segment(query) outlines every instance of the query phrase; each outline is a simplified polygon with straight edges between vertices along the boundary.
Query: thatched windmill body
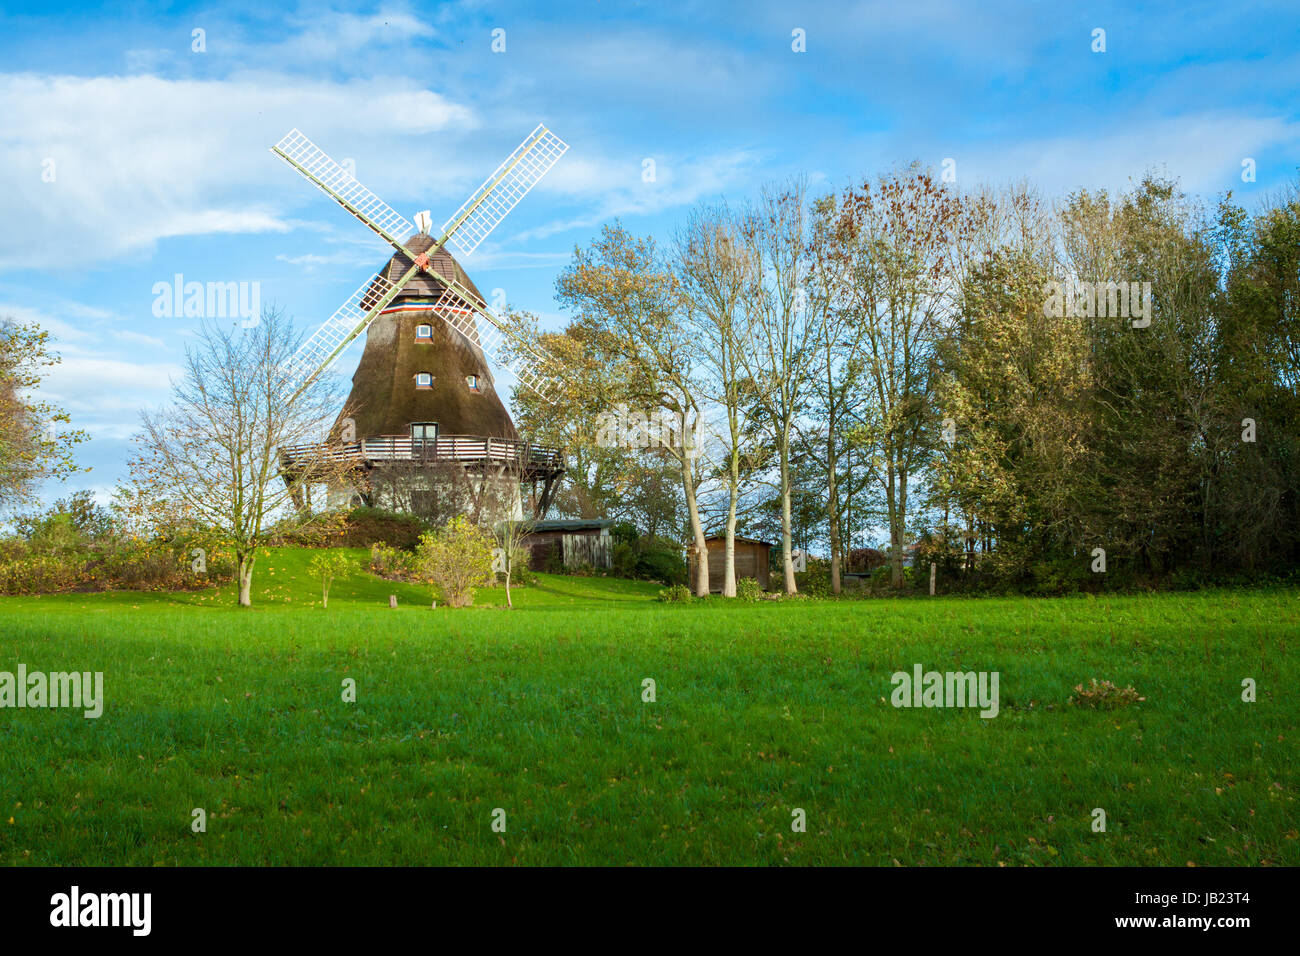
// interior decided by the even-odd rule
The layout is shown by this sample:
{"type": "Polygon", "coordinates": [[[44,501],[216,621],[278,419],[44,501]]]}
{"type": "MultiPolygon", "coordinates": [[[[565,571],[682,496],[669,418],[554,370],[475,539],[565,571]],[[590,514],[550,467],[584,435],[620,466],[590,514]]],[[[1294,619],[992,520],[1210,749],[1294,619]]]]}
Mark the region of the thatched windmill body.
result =
{"type": "MultiPolygon", "coordinates": [[[[272,150],[397,250],[385,267],[363,285],[301,348],[285,373],[300,388],[325,371],[358,335],[366,334],[365,347],[327,453],[355,462],[349,482],[327,489],[332,506],[361,502],[419,513],[438,521],[463,512],[483,519],[545,515],[552,488],[563,469],[559,453],[522,440],[496,390],[489,359],[512,370],[521,383],[546,397],[551,384],[543,372],[546,360],[515,337],[488,308],[483,297],[447,247],[449,240],[468,255],[568,148],[541,125],[499,167],[433,237],[428,212],[416,215],[418,229],[390,208],[295,129],[272,150]]],[[[322,455],[321,445],[281,449],[286,481],[294,482],[295,462],[322,455]]]]}

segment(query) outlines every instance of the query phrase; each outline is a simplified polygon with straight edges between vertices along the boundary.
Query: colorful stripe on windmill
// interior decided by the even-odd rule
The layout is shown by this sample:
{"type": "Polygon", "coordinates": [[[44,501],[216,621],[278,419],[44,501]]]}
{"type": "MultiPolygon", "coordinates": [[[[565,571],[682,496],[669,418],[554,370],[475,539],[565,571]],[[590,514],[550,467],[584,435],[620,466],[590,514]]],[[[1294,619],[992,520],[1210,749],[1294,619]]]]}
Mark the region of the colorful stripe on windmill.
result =
{"type": "Polygon", "coordinates": [[[397,300],[381,311],[378,315],[386,315],[402,313],[429,312],[436,312],[440,315],[452,314],[466,316],[474,316],[474,310],[466,307],[455,307],[440,303],[440,299],[436,297],[414,297],[397,300]]]}

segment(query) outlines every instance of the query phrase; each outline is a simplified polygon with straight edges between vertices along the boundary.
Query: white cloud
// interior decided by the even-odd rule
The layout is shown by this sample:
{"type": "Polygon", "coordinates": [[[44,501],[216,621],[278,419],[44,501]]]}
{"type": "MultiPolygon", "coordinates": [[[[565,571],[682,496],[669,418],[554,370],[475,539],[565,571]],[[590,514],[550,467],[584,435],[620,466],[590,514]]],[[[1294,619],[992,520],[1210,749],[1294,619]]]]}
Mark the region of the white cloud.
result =
{"type": "Polygon", "coordinates": [[[368,16],[334,12],[324,13],[311,6],[311,17],[302,22],[303,30],[280,44],[258,50],[257,55],[275,62],[290,60],[318,65],[359,51],[370,46],[394,44],[407,45],[414,39],[429,38],[435,35],[434,29],[424,21],[406,12],[382,12],[368,16]]]}
{"type": "Polygon", "coordinates": [[[396,92],[410,85],[376,78],[349,83],[312,82],[277,76],[250,76],[222,81],[169,80],[151,76],[93,78],[0,74],[0,112],[7,126],[0,146],[0,221],[23,224],[0,234],[0,269],[19,267],[63,269],[71,252],[91,248],[98,262],[148,251],[161,238],[216,233],[250,233],[287,230],[291,224],[278,213],[289,202],[302,203],[310,194],[267,149],[296,125],[327,141],[347,143],[366,151],[354,159],[382,182],[393,182],[410,167],[388,158],[395,137],[415,137],[473,127],[476,121],[472,110],[429,91],[396,92]],[[288,187],[302,190],[284,199],[288,187]]]}
{"type": "Polygon", "coordinates": [[[181,366],[166,354],[170,352],[161,340],[133,330],[120,328],[114,318],[84,318],[67,321],[51,313],[84,314],[101,310],[60,302],[45,311],[14,304],[0,303],[0,316],[9,316],[21,323],[34,323],[51,334],[50,349],[60,360],[47,369],[37,392],[41,399],[62,407],[72,415],[72,427],[82,428],[96,436],[124,437],[133,431],[140,407],[162,403],[168,395],[171,378],[181,376],[181,366]],[[149,350],[156,350],[158,357],[151,360],[149,350]]]}
{"type": "Polygon", "coordinates": [[[547,190],[588,201],[589,212],[566,220],[559,220],[513,235],[514,240],[546,237],[574,228],[587,228],[620,216],[646,215],[737,192],[752,185],[760,173],[758,155],[750,151],[736,150],[709,154],[686,156],[672,154],[637,158],[577,160],[566,167],[567,157],[553,170],[554,181],[547,183],[547,190]],[[648,182],[642,179],[643,159],[654,159],[654,180],[648,182]]]}
{"type": "Polygon", "coordinates": [[[1188,192],[1209,196],[1240,184],[1241,158],[1260,155],[1272,145],[1294,140],[1296,132],[1284,119],[1203,113],[1179,118],[1149,120],[1134,116],[1108,121],[1104,126],[1057,136],[1002,144],[995,149],[977,147],[957,155],[959,182],[1000,181],[1025,177],[1049,195],[1062,195],[1081,187],[1120,190],[1137,183],[1148,169],[1166,169],[1188,192]]]}

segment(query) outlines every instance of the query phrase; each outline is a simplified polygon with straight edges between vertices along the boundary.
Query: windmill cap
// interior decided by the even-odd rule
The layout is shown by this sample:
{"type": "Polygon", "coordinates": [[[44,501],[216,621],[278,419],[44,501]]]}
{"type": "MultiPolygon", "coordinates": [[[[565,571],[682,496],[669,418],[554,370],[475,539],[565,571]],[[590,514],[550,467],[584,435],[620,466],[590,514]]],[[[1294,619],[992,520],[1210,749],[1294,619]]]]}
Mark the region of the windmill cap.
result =
{"type": "MultiPolygon", "coordinates": [[[[485,298],[451,253],[445,246],[430,254],[430,264],[434,271],[459,283],[475,295],[480,306],[487,304],[485,298]]],[[[385,271],[388,281],[396,283],[411,268],[414,256],[425,252],[433,246],[435,241],[431,236],[418,233],[406,241],[405,246],[409,253],[394,253],[385,271]]],[[[401,291],[398,297],[413,295],[437,295],[443,291],[443,284],[422,270],[414,276],[401,291]]]]}

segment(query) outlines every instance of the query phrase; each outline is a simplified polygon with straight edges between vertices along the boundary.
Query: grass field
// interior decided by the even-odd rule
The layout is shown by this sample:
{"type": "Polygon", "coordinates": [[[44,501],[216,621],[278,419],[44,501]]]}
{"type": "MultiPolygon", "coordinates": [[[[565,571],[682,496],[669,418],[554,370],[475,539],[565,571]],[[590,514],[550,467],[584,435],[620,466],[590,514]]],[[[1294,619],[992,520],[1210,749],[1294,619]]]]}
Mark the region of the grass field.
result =
{"type": "Polygon", "coordinates": [[[0,710],[0,862],[7,864],[1092,864],[1223,865],[1300,863],[1296,798],[1300,608],[1295,591],[1224,592],[1069,599],[930,599],[662,605],[652,584],[555,576],[515,593],[516,611],[503,610],[501,590],[481,592],[473,609],[429,609],[430,591],[362,576],[336,583],[327,611],[305,569],[310,552],[283,550],[259,560],[254,609],[235,609],[228,589],[180,594],[106,594],[0,599],[0,671],[103,671],[106,709],[97,721],[68,710],[0,710]],[[889,675],[919,663],[927,669],[1000,671],[1001,713],[988,721],[972,710],[894,709],[889,675]],[[1110,712],[1066,705],[1074,685],[1093,677],[1135,686],[1146,701],[1110,712]],[[192,808],[207,810],[207,833],[191,833],[192,808]],[[1258,681],[1258,702],[1240,700],[1245,677],[1258,681]],[[806,811],[807,833],[791,832],[794,808],[806,811]],[[356,679],[357,702],[342,702],[342,681],[356,679]],[[1105,809],[1107,832],[1093,832],[1091,812],[1105,809]],[[658,685],[655,703],[641,701],[645,677],[658,685]],[[495,808],[505,810],[506,833],[491,828],[495,808]]]}

